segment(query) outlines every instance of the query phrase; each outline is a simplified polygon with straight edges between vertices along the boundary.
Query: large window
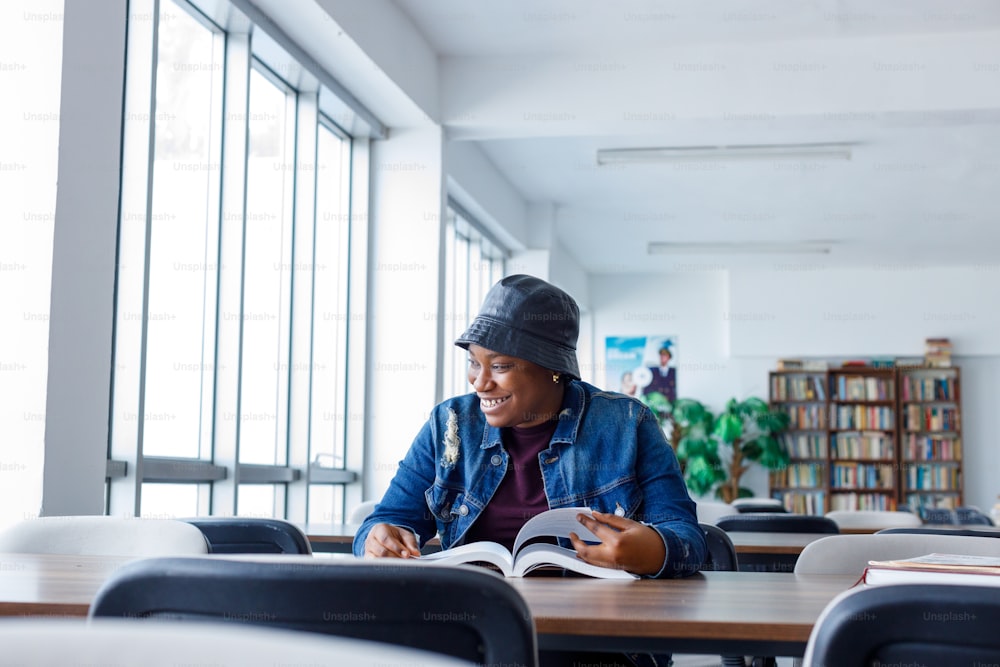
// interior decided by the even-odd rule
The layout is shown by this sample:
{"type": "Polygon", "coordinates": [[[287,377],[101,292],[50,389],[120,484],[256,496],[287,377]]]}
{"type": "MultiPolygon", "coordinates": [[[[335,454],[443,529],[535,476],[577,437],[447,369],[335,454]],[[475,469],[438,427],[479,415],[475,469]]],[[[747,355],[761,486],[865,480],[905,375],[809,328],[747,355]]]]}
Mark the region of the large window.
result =
{"type": "Polygon", "coordinates": [[[477,313],[488,290],[504,273],[504,251],[484,233],[472,216],[456,203],[451,201],[447,210],[445,268],[446,272],[445,289],[445,311],[443,316],[445,321],[444,349],[441,355],[445,365],[444,386],[444,398],[470,392],[467,376],[467,353],[453,344],[455,339],[463,332],[477,313]]]}
{"type": "Polygon", "coordinates": [[[285,517],[298,521],[343,520],[344,486],[357,476],[345,469],[347,356],[353,319],[350,300],[351,240],[365,228],[351,224],[351,181],[356,140],[331,119],[344,117],[343,107],[318,75],[233,6],[213,14],[222,3],[179,0],[135,0],[130,4],[116,326],[109,502],[111,512],[171,516],[213,513],[285,517]]]}

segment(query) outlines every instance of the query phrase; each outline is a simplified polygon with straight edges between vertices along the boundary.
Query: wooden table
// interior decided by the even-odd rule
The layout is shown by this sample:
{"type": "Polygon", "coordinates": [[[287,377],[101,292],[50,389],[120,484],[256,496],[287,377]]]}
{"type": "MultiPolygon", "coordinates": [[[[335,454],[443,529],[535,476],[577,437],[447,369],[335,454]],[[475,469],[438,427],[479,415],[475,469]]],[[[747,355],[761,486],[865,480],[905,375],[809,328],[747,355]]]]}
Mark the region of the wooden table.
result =
{"type": "MultiPolygon", "coordinates": [[[[582,578],[533,578],[509,580],[526,599],[538,631],[540,648],[621,651],[665,651],[699,653],[732,653],[750,655],[802,655],[812,626],[826,604],[837,594],[855,583],[856,577],[769,573],[705,572],[680,580],[649,580],[629,581],[582,578]]],[[[131,558],[15,554],[0,554],[0,616],[86,616],[90,602],[106,578],[131,558]]],[[[329,555],[323,558],[349,558],[329,555]]]]}
{"type": "Polygon", "coordinates": [[[703,572],[684,579],[627,581],[583,578],[565,579],[514,579],[510,580],[525,598],[535,619],[540,648],[592,650],[802,656],[814,623],[829,600],[856,583],[856,576],[808,575],[781,573],[703,572]]]}
{"type": "Polygon", "coordinates": [[[727,533],[733,543],[738,555],[751,554],[782,555],[792,555],[796,556],[810,543],[831,535],[816,533],[788,533],[766,532],[733,531],[727,533]]]}

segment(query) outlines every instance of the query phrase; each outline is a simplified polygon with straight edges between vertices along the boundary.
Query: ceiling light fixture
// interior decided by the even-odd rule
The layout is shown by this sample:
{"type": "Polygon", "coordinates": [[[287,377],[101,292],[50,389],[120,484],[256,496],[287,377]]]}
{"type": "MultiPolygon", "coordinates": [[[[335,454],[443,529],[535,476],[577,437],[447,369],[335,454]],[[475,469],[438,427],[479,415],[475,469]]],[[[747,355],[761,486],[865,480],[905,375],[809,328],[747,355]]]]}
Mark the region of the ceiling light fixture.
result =
{"type": "Polygon", "coordinates": [[[809,159],[838,160],[850,160],[852,156],[852,147],[857,144],[846,142],[826,143],[775,144],[753,145],[667,147],[601,149],[597,150],[597,165],[610,165],[640,163],[662,163],[692,161],[735,160],[809,159]]]}
{"type": "Polygon", "coordinates": [[[647,253],[651,255],[666,254],[680,254],[684,255],[699,254],[734,254],[738,255],[745,254],[828,254],[832,251],[829,242],[764,242],[730,243],[726,242],[714,243],[709,242],[695,243],[660,242],[648,242],[647,253]]]}

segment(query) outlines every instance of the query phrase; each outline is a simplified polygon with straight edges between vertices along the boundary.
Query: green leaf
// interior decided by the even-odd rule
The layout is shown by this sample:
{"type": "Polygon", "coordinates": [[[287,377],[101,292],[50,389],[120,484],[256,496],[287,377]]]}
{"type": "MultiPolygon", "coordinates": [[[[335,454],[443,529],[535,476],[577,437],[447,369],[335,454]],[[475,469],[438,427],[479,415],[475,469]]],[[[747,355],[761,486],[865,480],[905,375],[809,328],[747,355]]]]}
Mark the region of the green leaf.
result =
{"type": "Polygon", "coordinates": [[[685,480],[690,491],[697,495],[706,495],[719,482],[725,480],[725,473],[718,457],[705,456],[690,460],[685,471],[685,480]]]}
{"type": "Polygon", "coordinates": [[[719,438],[722,442],[729,444],[737,441],[741,438],[743,430],[742,420],[737,416],[733,414],[723,414],[717,419],[714,431],[714,435],[719,438]]]}
{"type": "Polygon", "coordinates": [[[652,393],[642,395],[640,399],[658,415],[671,415],[673,407],[665,395],[659,392],[650,392],[652,393]]]}
{"type": "Polygon", "coordinates": [[[760,454],[756,461],[769,470],[774,470],[782,468],[788,465],[789,459],[789,455],[785,450],[778,439],[770,435],[763,435],[758,438],[757,442],[760,448],[760,454]]]}
{"type": "Polygon", "coordinates": [[[693,437],[689,435],[682,438],[678,448],[678,452],[683,450],[685,459],[700,457],[712,459],[718,459],[717,444],[708,439],[693,437]]]}
{"type": "Polygon", "coordinates": [[[758,438],[743,443],[741,447],[741,451],[745,459],[752,461],[759,461],[762,454],[763,449],[758,438]]]}

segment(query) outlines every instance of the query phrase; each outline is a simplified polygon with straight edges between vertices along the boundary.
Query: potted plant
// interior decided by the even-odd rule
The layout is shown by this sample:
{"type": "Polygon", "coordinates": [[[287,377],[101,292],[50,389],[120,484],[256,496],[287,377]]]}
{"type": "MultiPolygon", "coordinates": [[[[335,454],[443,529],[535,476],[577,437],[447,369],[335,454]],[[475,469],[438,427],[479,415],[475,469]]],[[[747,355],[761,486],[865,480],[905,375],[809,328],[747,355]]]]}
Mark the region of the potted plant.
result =
{"type": "Polygon", "coordinates": [[[715,422],[712,412],[702,403],[696,399],[680,398],[672,402],[658,391],[640,397],[657,415],[671,445],[674,449],[689,490],[699,496],[709,493],[720,482],[726,479],[726,471],[718,454],[717,444],[712,438],[715,422]]]}
{"type": "Polygon", "coordinates": [[[751,397],[741,401],[730,399],[722,413],[716,418],[713,436],[717,442],[725,447],[728,470],[725,479],[715,492],[726,503],[741,497],[753,496],[752,490],[740,486],[740,479],[752,463],[756,463],[770,470],[780,469],[788,464],[789,456],[776,435],[788,428],[790,419],[788,414],[774,410],[761,398],[751,397]]]}

